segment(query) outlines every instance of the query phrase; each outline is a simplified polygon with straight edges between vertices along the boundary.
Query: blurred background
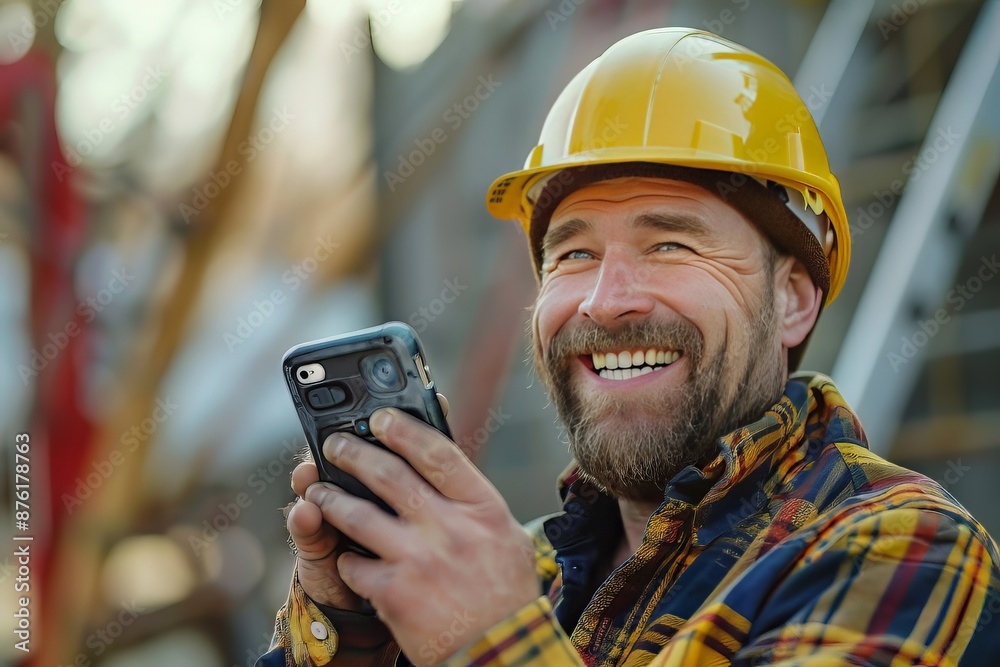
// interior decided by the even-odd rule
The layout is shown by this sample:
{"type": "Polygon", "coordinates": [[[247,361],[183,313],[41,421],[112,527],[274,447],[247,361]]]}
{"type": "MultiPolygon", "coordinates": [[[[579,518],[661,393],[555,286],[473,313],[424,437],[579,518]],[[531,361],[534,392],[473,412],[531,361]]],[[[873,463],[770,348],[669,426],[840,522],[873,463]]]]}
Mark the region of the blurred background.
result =
{"type": "Polygon", "coordinates": [[[524,520],[558,509],[554,480],[569,459],[552,409],[530,369],[526,325],[535,287],[520,228],[488,218],[483,201],[492,178],[522,165],[551,103],[570,77],[617,39],[643,29],[674,24],[705,28],[760,51],[791,76],[819,125],[845,194],[855,244],[850,276],[841,297],[824,315],[802,367],[830,373],[861,416],[875,451],[938,480],[1000,537],[1000,264],[1000,76],[1000,1],[950,0],[0,0],[0,429],[4,451],[0,527],[0,665],[26,658],[14,645],[19,574],[12,535],[31,535],[31,665],[249,666],[268,645],[275,611],[286,598],[292,564],[280,509],[292,499],[287,478],[304,440],[279,372],[281,354],[293,344],[395,319],[409,322],[422,336],[441,391],[450,396],[452,429],[524,520]],[[15,437],[29,434],[30,517],[26,531],[16,523],[15,437]]]}

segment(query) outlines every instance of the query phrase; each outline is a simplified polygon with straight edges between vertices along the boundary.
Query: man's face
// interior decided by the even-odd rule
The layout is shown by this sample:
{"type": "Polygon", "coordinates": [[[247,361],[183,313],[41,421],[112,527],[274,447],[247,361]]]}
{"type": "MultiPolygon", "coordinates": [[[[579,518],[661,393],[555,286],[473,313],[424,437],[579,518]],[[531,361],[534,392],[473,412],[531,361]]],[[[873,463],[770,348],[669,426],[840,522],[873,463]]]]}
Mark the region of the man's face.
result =
{"type": "Polygon", "coordinates": [[[623,178],[587,186],[568,196],[554,212],[545,238],[542,285],[535,307],[533,324],[535,365],[554,399],[582,472],[617,497],[662,502],[664,485],[684,466],[705,464],[717,455],[717,437],[757,418],[780,397],[786,376],[774,305],[774,272],[766,240],[749,221],[707,191],[686,182],[643,178],[623,178]]]}

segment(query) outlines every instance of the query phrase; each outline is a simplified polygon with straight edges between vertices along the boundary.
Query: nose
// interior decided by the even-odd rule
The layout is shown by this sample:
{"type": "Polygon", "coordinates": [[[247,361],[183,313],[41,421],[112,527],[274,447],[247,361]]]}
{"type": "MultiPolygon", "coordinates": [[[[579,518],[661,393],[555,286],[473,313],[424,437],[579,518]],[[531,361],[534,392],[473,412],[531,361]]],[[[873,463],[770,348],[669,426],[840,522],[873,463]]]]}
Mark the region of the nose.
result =
{"type": "Polygon", "coordinates": [[[630,318],[649,314],[654,308],[654,301],[649,292],[649,272],[643,268],[639,260],[622,251],[607,249],[594,283],[587,298],[579,305],[578,312],[582,315],[605,327],[619,325],[630,318]]]}

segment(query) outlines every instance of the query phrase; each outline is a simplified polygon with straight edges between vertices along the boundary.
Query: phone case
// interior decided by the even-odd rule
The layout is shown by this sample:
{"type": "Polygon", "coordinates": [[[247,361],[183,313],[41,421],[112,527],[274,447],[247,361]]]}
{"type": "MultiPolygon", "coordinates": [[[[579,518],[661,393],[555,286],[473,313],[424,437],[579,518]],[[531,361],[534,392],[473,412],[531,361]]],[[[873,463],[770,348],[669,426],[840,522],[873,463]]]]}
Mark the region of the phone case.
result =
{"type": "Polygon", "coordinates": [[[389,322],[383,325],[298,345],[287,351],[282,360],[283,374],[322,480],[334,483],[354,495],[375,503],[388,512],[396,514],[388,505],[354,477],[330,464],[321,453],[323,443],[330,434],[339,431],[352,432],[379,446],[383,446],[367,430],[367,420],[375,410],[384,407],[394,407],[404,410],[436,428],[450,438],[451,434],[435,390],[433,380],[419,339],[412,327],[400,322],[389,322]],[[401,382],[388,389],[378,385],[370,378],[366,381],[365,359],[379,358],[386,353],[394,357],[401,382]],[[293,374],[305,364],[321,364],[327,377],[319,383],[305,385],[293,374]],[[329,389],[330,396],[320,392],[324,400],[318,400],[313,392],[325,388],[329,389]],[[320,407],[331,400],[340,402],[328,407],[320,407]]]}

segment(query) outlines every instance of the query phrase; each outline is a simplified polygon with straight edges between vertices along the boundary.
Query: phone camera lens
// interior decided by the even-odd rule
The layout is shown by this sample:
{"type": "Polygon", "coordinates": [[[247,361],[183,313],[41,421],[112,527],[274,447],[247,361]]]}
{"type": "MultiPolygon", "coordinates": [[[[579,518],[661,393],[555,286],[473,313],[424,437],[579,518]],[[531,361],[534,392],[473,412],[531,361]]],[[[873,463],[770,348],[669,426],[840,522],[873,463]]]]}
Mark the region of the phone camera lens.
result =
{"type": "Polygon", "coordinates": [[[356,434],[363,437],[367,437],[370,433],[370,427],[367,419],[360,419],[355,422],[354,427],[356,434]]]}
{"type": "Polygon", "coordinates": [[[300,376],[303,380],[308,379],[309,375],[309,371],[302,370],[299,374],[300,376]]]}
{"type": "Polygon", "coordinates": [[[361,363],[362,374],[366,383],[374,392],[391,392],[401,390],[404,385],[403,377],[394,359],[386,352],[366,356],[361,363]]]}
{"type": "Polygon", "coordinates": [[[373,365],[373,373],[374,377],[378,383],[387,386],[391,386],[396,376],[395,369],[391,361],[387,358],[379,358],[373,365]]]}

